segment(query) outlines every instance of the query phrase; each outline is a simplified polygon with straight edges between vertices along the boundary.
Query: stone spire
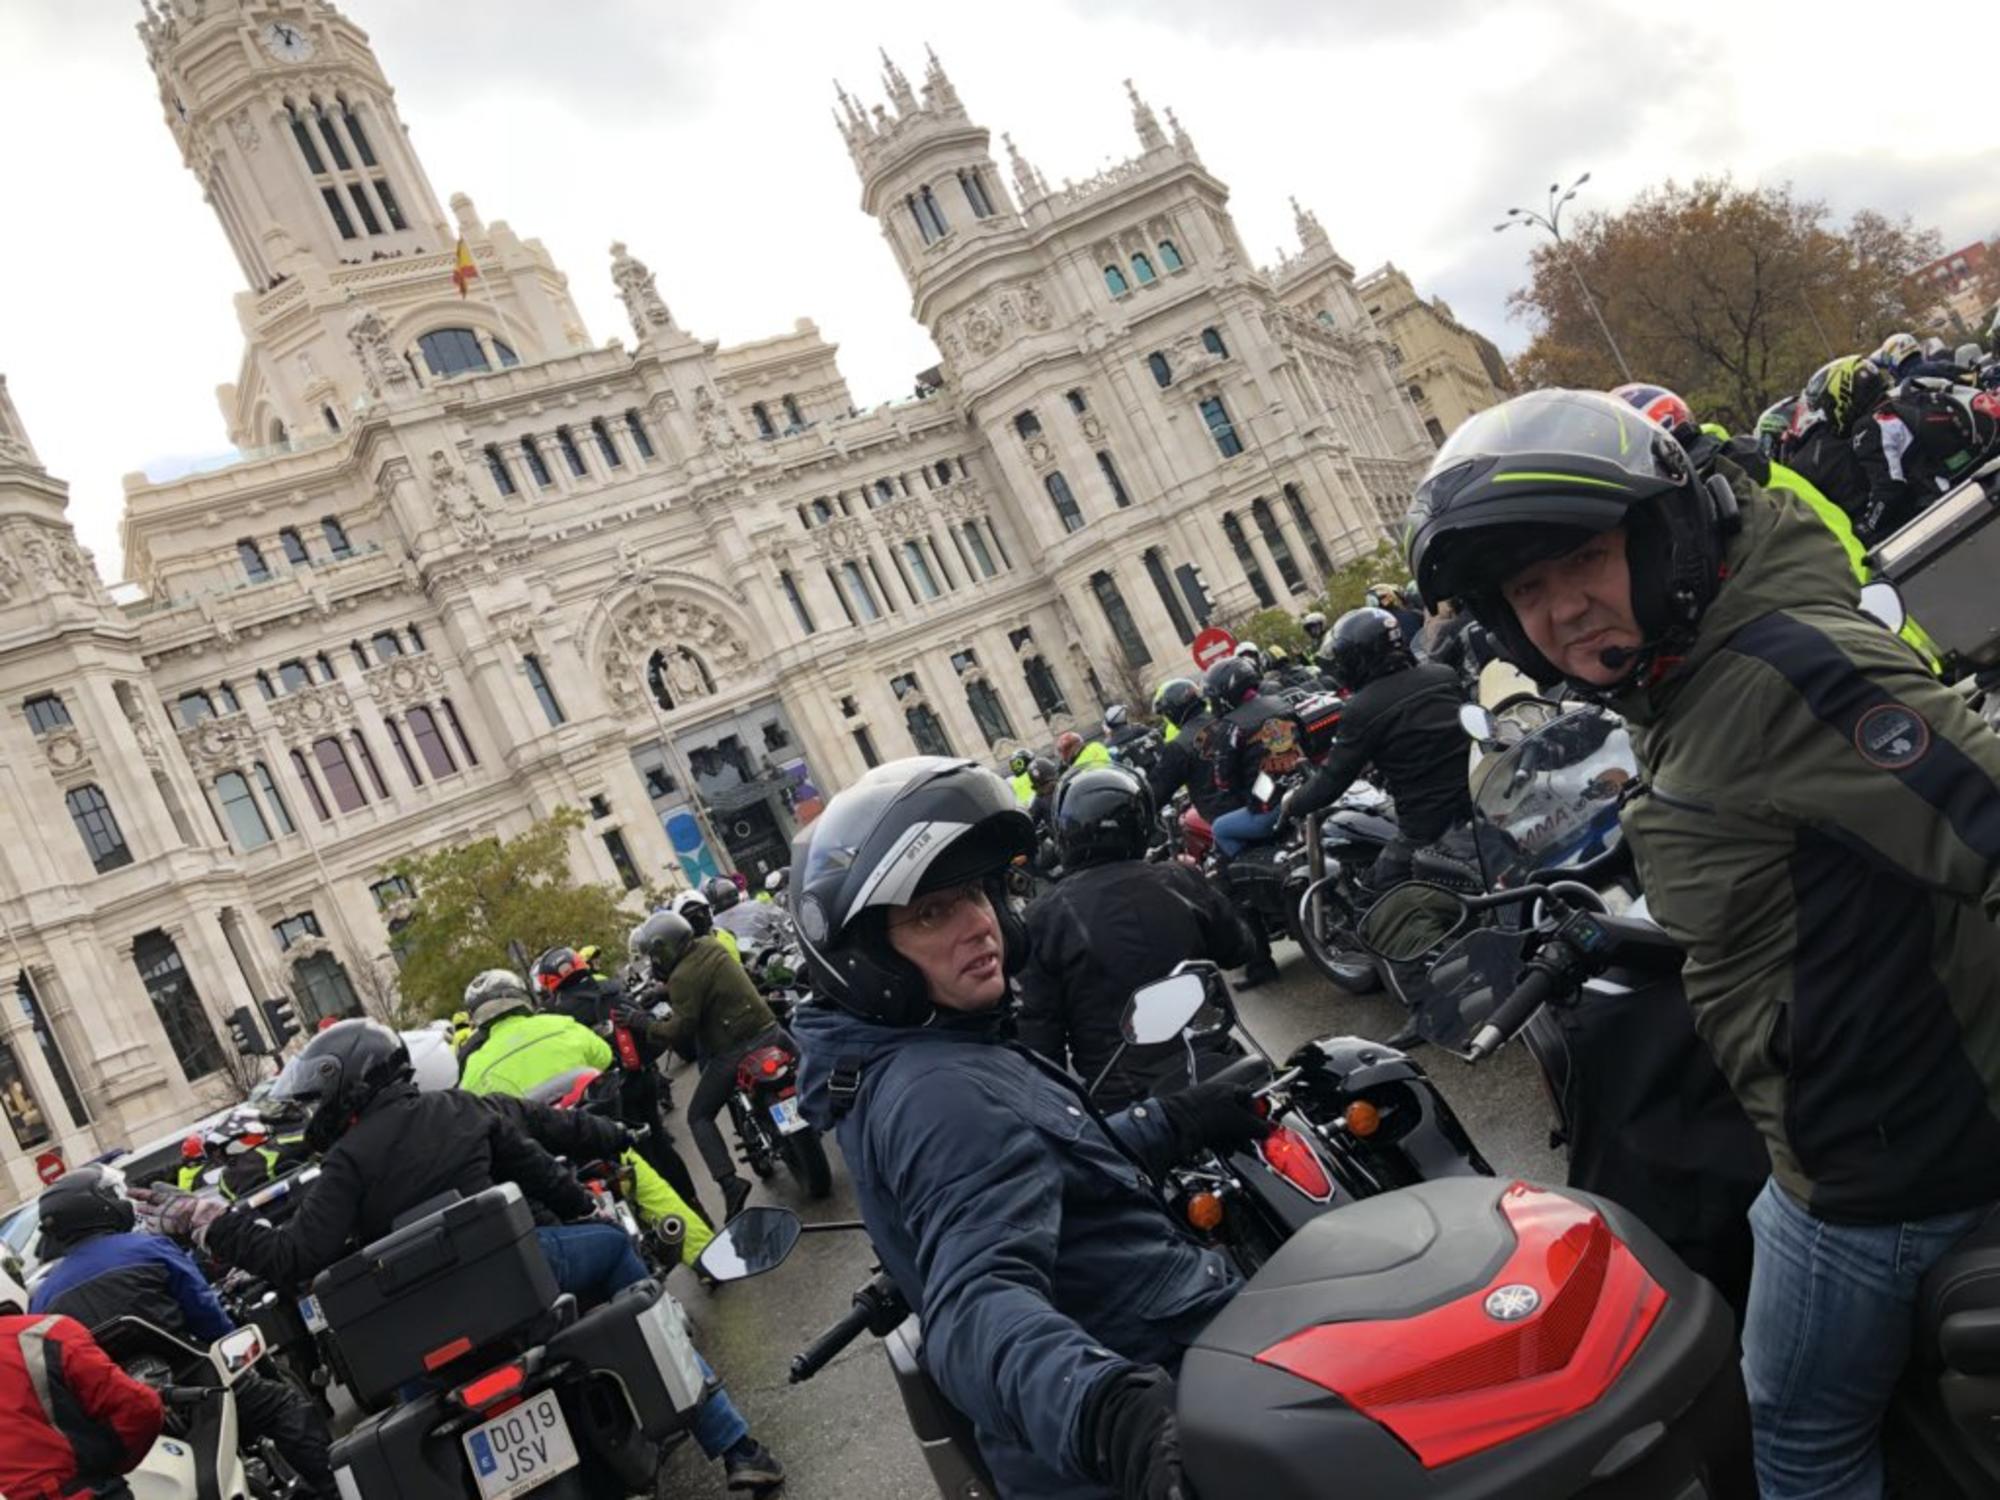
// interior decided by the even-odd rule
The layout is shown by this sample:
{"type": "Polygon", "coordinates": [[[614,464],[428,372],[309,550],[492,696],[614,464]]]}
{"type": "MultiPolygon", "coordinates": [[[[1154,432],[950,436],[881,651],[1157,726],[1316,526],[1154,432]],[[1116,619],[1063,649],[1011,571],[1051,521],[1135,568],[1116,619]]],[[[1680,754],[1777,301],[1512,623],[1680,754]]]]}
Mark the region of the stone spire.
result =
{"type": "Polygon", "coordinates": [[[927,60],[925,95],[927,104],[941,111],[949,112],[959,110],[961,105],[955,89],[937,56],[927,42],[925,48],[927,60]]]}
{"type": "Polygon", "coordinates": [[[1007,149],[1017,196],[1023,207],[1048,196],[1048,189],[1040,174],[1021,154],[1008,133],[1003,132],[1002,139],[1007,149]]]}
{"type": "Polygon", "coordinates": [[[1179,121],[1172,107],[1168,106],[1165,111],[1168,123],[1171,129],[1173,143],[1177,151],[1186,158],[1198,163],[1200,159],[1196,148],[1191,138],[1179,121]]]}
{"type": "Polygon", "coordinates": [[[1313,211],[1301,207],[1295,195],[1289,199],[1295,215],[1295,229],[1303,251],[1308,255],[1333,252],[1330,239],[1313,211]]]}
{"type": "Polygon", "coordinates": [[[0,373],[0,464],[40,469],[42,465],[30,441],[25,427],[7,389],[5,375],[0,373]]]}
{"type": "Polygon", "coordinates": [[[906,117],[917,112],[919,105],[915,94],[907,79],[883,47],[881,55],[884,66],[883,80],[885,91],[894,105],[899,117],[906,117]]]}
{"type": "Polygon", "coordinates": [[[1143,151],[1150,151],[1166,145],[1166,138],[1151,108],[1138,93],[1132,79],[1126,78],[1124,84],[1132,105],[1134,126],[1143,151]]]}
{"type": "Polygon", "coordinates": [[[671,314],[656,288],[654,275],[644,263],[629,254],[623,242],[614,242],[609,249],[612,259],[611,276],[628,313],[637,342],[644,343],[658,330],[670,330],[673,326],[671,314]]]}

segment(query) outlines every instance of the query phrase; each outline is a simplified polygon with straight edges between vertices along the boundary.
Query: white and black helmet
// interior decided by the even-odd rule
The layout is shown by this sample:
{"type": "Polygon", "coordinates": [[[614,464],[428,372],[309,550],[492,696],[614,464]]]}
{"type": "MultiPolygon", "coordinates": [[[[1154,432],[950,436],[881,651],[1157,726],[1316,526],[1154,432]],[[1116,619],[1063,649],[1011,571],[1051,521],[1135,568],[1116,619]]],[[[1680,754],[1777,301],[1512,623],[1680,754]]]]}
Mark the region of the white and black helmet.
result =
{"type": "Polygon", "coordinates": [[[492,969],[480,972],[468,985],[463,996],[464,1008],[474,1026],[484,1026],[507,1014],[533,1011],[533,998],[519,975],[508,969],[492,969]]]}
{"type": "Polygon", "coordinates": [[[893,1025],[922,1025],[935,1014],[926,981],[914,965],[893,950],[886,936],[886,912],[929,892],[977,880],[987,882],[1002,929],[1004,970],[1011,975],[1026,959],[1026,934],[1007,908],[1000,880],[1010,862],[1034,848],[1033,823],[1003,779],[972,761],[915,756],[878,767],[838,794],[794,842],[791,887],[797,930],[815,990],[825,1001],[865,1019],[893,1025]]]}

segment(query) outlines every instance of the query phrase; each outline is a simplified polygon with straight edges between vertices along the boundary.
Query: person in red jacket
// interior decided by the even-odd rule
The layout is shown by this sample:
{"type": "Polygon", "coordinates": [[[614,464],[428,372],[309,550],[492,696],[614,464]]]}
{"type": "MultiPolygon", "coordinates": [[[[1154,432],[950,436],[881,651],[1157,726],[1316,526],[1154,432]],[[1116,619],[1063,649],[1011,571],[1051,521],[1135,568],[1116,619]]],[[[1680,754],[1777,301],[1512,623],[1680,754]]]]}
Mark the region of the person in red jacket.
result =
{"type": "Polygon", "coordinates": [[[67,1316],[26,1314],[27,1296],[4,1272],[0,1272],[0,1430],[8,1435],[0,1444],[0,1494],[11,1500],[56,1500],[98,1487],[101,1494],[130,1494],[120,1477],[138,1465],[157,1438],[163,1423],[163,1404],[153,1389],[127,1375],[96,1343],[82,1324],[67,1316]]]}

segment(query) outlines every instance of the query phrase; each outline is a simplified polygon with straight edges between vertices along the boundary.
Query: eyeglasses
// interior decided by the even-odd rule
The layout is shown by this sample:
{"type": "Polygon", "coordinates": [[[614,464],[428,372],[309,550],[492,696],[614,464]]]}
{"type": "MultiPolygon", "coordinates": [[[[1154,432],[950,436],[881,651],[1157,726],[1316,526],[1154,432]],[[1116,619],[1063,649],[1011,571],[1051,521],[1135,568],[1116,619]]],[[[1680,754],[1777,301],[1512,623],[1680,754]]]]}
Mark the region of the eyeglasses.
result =
{"type": "Polygon", "coordinates": [[[983,885],[977,882],[970,882],[963,885],[933,892],[919,898],[908,906],[900,917],[891,919],[888,925],[893,928],[914,927],[925,933],[935,933],[949,926],[969,904],[990,912],[990,904],[983,885]]]}

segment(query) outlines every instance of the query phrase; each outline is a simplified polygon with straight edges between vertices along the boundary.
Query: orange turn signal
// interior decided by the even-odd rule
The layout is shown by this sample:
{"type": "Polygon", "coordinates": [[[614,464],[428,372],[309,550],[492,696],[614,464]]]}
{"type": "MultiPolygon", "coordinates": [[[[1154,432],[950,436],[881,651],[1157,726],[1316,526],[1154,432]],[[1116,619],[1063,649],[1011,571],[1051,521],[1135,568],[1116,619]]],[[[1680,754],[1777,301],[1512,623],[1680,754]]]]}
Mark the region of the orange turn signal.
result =
{"type": "Polygon", "coordinates": [[[1348,1132],[1357,1137],[1367,1137],[1373,1135],[1380,1127],[1380,1113],[1376,1106],[1365,1100],[1356,1100],[1350,1104],[1343,1118],[1343,1123],[1348,1132]]]}
{"type": "Polygon", "coordinates": [[[1202,1192],[1190,1196],[1185,1207],[1185,1216],[1192,1227],[1203,1232],[1212,1231],[1223,1222],[1224,1210],[1220,1196],[1211,1192],[1202,1192]]]}

